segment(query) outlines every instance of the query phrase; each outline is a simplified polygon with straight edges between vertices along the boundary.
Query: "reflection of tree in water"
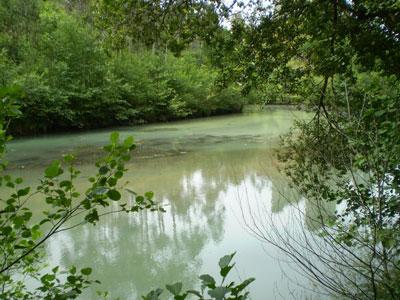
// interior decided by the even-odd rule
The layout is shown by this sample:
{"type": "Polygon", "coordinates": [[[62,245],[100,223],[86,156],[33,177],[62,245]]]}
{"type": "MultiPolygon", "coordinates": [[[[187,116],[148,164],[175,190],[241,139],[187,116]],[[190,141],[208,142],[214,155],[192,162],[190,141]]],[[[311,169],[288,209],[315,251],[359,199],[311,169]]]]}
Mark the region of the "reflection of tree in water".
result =
{"type": "Polygon", "coordinates": [[[287,199],[288,195],[297,202],[300,197],[288,187],[288,183],[277,170],[271,149],[249,149],[238,151],[207,151],[188,153],[184,155],[137,160],[128,166],[129,170],[126,174],[126,179],[130,181],[129,188],[141,193],[150,189],[154,192],[156,200],[167,204],[165,214],[146,212],[134,215],[116,214],[107,216],[95,227],[88,226],[64,233],[50,244],[50,252],[57,251],[56,247],[62,247],[62,265],[94,266],[95,276],[103,282],[101,289],[115,291],[115,295],[124,298],[135,297],[153,288],[182,279],[188,286],[194,283],[202,264],[200,254],[203,248],[212,241],[217,242],[221,241],[224,235],[225,201],[235,201],[235,199],[221,199],[221,194],[226,192],[228,188],[238,186],[247,179],[251,184],[249,188],[260,191],[273,184],[272,212],[280,212],[289,203],[287,199]]]}
{"type": "Polygon", "coordinates": [[[209,234],[205,224],[194,222],[190,224],[178,223],[173,226],[167,215],[148,212],[142,212],[136,215],[117,214],[108,216],[99,223],[96,227],[86,226],[70,232],[66,232],[67,237],[61,237],[56,243],[70,240],[74,242],[62,250],[62,265],[93,266],[95,271],[94,276],[104,283],[101,288],[107,290],[112,291],[114,295],[127,299],[131,296],[135,299],[150,288],[171,282],[171,276],[178,274],[189,286],[196,276],[201,263],[198,257],[200,252],[207,240],[209,234]]]}

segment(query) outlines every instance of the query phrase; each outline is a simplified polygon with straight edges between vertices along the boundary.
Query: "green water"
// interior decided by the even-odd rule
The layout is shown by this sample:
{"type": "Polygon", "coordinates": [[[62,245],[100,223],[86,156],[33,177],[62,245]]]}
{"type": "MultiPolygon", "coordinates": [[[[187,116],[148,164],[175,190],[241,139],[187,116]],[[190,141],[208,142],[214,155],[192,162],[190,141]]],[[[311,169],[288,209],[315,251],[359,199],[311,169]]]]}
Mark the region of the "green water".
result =
{"type": "MultiPolygon", "coordinates": [[[[113,214],[106,216],[95,226],[87,225],[56,235],[46,246],[49,263],[66,267],[73,264],[80,266],[91,266],[94,270],[93,276],[103,283],[87,292],[81,299],[97,299],[95,290],[109,290],[112,296],[124,299],[138,299],[140,295],[153,288],[182,280],[188,288],[194,285],[197,276],[205,272],[216,275],[218,258],[236,250],[236,268],[232,272],[232,279],[252,277],[256,278],[250,289],[253,300],[270,299],[289,299],[293,294],[302,295],[303,291],[298,285],[310,285],[274,247],[252,235],[247,211],[254,209],[261,222],[270,215],[279,218],[284,226],[290,226],[292,210],[286,203],[287,198],[299,203],[304,202],[297,193],[289,188],[286,180],[277,170],[277,163],[274,153],[278,147],[279,135],[287,133],[294,120],[308,118],[307,113],[282,109],[264,112],[137,127],[118,128],[122,136],[133,135],[139,145],[134,158],[128,165],[125,180],[129,181],[126,187],[140,193],[150,190],[155,193],[155,199],[166,204],[166,213],[143,212],[135,215],[113,214]]],[[[67,134],[16,140],[9,145],[9,158],[13,172],[23,176],[30,183],[38,182],[46,164],[64,153],[74,152],[78,157],[83,179],[77,185],[84,188],[89,174],[94,172],[93,162],[99,155],[101,146],[106,143],[111,130],[74,134],[67,134]]],[[[37,201],[35,209],[40,210],[41,204],[37,201]]]]}

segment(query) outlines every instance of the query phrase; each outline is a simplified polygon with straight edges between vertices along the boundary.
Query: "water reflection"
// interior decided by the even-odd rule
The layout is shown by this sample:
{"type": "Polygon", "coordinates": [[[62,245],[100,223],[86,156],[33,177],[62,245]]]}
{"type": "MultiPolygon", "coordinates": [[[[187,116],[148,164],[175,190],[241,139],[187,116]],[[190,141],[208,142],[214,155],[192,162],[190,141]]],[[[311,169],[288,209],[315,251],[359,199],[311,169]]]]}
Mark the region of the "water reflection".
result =
{"type": "MultiPolygon", "coordinates": [[[[95,287],[85,295],[85,299],[97,299],[96,290],[110,290],[112,296],[124,299],[134,299],[153,288],[181,280],[188,288],[195,283],[198,275],[205,272],[216,273],[218,257],[237,250],[237,267],[233,275],[242,278],[253,276],[258,279],[251,286],[252,300],[273,299],[282,295],[282,299],[288,299],[296,287],[287,287],[291,284],[285,277],[282,281],[282,267],[294,281],[295,272],[278,260],[284,258],[271,246],[262,243],[249,233],[243,214],[243,202],[260,215],[261,222],[272,214],[284,220],[283,226],[297,226],[291,223],[293,210],[289,203],[297,203],[304,207],[305,214],[312,214],[311,204],[289,187],[287,180],[278,170],[273,148],[277,146],[278,135],[287,131],[294,119],[293,114],[283,111],[262,115],[220,118],[165,126],[168,130],[160,130],[163,126],[155,125],[145,127],[136,132],[140,143],[137,158],[130,163],[125,178],[129,189],[141,193],[153,190],[156,200],[166,204],[167,213],[112,214],[105,217],[94,227],[89,225],[62,232],[46,245],[50,265],[60,264],[65,267],[73,265],[94,267],[93,277],[103,282],[101,286],[95,287]]],[[[70,136],[66,140],[62,137],[46,138],[38,141],[18,141],[13,144],[12,163],[16,166],[23,162],[26,168],[13,171],[24,177],[28,177],[27,183],[37,182],[42,172],[41,166],[54,155],[69,149],[85,155],[80,161],[84,178],[76,184],[82,191],[87,183],[86,177],[95,171],[92,165],[93,157],[97,156],[99,145],[105,141],[108,133],[100,132],[70,136]],[[18,150],[32,144],[32,151],[21,154],[18,150]],[[28,157],[38,157],[34,162],[28,157]]],[[[41,211],[41,203],[35,203],[35,210],[41,211]]],[[[305,222],[304,227],[313,228],[313,224],[305,222]]],[[[127,128],[125,135],[131,134],[127,128]]]]}
{"type": "MultiPolygon", "coordinates": [[[[287,182],[277,170],[271,150],[259,149],[236,151],[201,151],[173,157],[164,157],[148,160],[138,160],[130,165],[126,178],[130,181],[129,188],[141,193],[152,186],[157,200],[166,204],[167,213],[143,212],[135,215],[117,214],[109,215],[96,226],[85,226],[76,230],[62,233],[48,244],[48,250],[52,263],[67,266],[74,264],[83,266],[92,265],[95,270],[94,276],[103,282],[101,289],[113,291],[113,296],[119,296],[123,299],[136,299],[151,288],[162,286],[177,280],[183,280],[188,287],[194,284],[199,271],[207,260],[216,263],[219,254],[205,251],[211,245],[231,244],[230,252],[241,247],[259,247],[258,242],[249,236],[241,219],[240,200],[260,201],[271,206],[270,210],[275,213],[282,212],[288,203],[287,194],[297,202],[300,196],[288,187],[287,182]]],[[[95,289],[85,297],[95,299],[95,289]]],[[[252,257],[241,263],[248,264],[252,257]]]]}

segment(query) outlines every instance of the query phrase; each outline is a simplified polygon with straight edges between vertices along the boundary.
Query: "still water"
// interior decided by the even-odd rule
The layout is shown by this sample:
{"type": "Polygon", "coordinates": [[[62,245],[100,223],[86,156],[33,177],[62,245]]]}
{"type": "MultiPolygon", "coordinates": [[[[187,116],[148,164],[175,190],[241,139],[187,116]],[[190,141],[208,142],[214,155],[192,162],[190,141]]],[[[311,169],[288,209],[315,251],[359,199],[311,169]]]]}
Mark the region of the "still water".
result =
{"type": "MultiPolygon", "coordinates": [[[[154,288],[181,280],[187,288],[198,286],[196,279],[199,274],[208,273],[218,276],[217,266],[219,257],[236,251],[236,266],[230,273],[233,280],[255,277],[256,281],[250,286],[251,300],[299,298],[307,293],[300,286],[311,286],[288,260],[272,246],[252,234],[251,222],[246,219],[251,209],[261,222],[272,217],[280,219],[279,227],[291,226],[291,205],[286,205],[289,198],[307,208],[298,194],[290,189],[286,180],[277,169],[278,165],[275,154],[279,146],[279,136],[288,132],[294,121],[307,118],[307,112],[279,109],[260,113],[252,113],[136,127],[126,127],[116,129],[124,136],[133,135],[138,145],[133,158],[127,165],[128,170],[124,178],[129,189],[142,193],[150,190],[154,192],[156,200],[165,204],[166,213],[143,212],[136,214],[112,214],[104,217],[96,226],[86,225],[60,233],[47,243],[46,248],[49,265],[93,267],[93,277],[100,280],[103,284],[94,286],[81,299],[97,299],[96,290],[108,290],[113,298],[134,299],[154,288]]],[[[45,165],[65,153],[74,153],[79,159],[78,167],[82,170],[82,179],[76,184],[83,189],[86,185],[88,176],[95,171],[93,163],[101,151],[101,146],[106,144],[111,130],[58,135],[16,140],[9,144],[9,158],[13,172],[23,176],[31,184],[38,182],[45,165]]],[[[40,210],[41,204],[37,203],[36,209],[40,210]]]]}

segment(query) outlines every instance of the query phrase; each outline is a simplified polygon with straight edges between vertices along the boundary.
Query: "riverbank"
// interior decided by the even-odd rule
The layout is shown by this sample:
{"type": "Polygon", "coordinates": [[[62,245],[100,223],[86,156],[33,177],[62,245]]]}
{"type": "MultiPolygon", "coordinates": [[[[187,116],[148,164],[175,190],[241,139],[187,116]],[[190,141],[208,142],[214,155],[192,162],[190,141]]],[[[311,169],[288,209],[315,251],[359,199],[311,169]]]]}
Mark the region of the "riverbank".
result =
{"type": "Polygon", "coordinates": [[[294,119],[303,119],[308,117],[308,113],[288,107],[284,109],[272,109],[261,112],[249,112],[245,113],[177,121],[134,126],[116,127],[105,129],[58,134],[52,134],[33,137],[16,138],[8,144],[8,151],[7,158],[10,162],[10,168],[28,168],[32,166],[40,167],[49,163],[54,159],[59,159],[63,154],[72,153],[78,158],[78,163],[92,162],[102,154],[102,146],[107,143],[110,133],[114,131],[120,132],[121,137],[134,136],[137,146],[133,157],[140,158],[180,155],[197,149],[224,145],[228,143],[230,150],[247,145],[263,144],[266,149],[279,140],[281,130],[288,131],[294,119]]]}
{"type": "MultiPolygon", "coordinates": [[[[131,123],[106,126],[101,126],[90,128],[74,128],[54,130],[48,132],[24,134],[14,134],[12,139],[17,140],[27,138],[40,137],[44,137],[62,134],[77,134],[89,132],[102,131],[115,128],[122,128],[132,126],[136,127],[154,125],[168,124],[172,123],[206,119],[216,117],[226,117],[249,113],[274,111],[278,110],[299,111],[308,111],[304,105],[296,104],[269,104],[265,105],[251,104],[246,104],[236,111],[236,110],[221,112],[217,112],[213,114],[202,116],[189,116],[167,120],[147,122],[143,120],[133,121],[131,123]]],[[[18,122],[18,118],[17,120],[14,122],[18,122]]]]}
{"type": "Polygon", "coordinates": [[[242,113],[260,112],[267,111],[285,110],[296,111],[308,111],[307,107],[303,104],[296,103],[290,104],[272,103],[270,104],[252,104],[244,105],[243,110],[242,108],[242,113]]]}

